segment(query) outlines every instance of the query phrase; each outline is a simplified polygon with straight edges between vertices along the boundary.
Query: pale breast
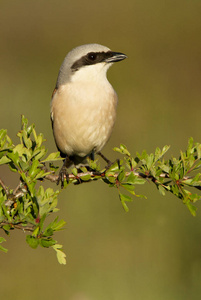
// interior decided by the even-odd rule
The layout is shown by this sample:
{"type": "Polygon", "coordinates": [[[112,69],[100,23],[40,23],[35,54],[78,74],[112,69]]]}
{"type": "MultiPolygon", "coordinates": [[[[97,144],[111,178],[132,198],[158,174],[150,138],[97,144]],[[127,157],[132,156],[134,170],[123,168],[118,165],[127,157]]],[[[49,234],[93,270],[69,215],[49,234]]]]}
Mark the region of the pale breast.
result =
{"type": "Polygon", "coordinates": [[[110,84],[100,88],[94,87],[90,85],[80,86],[71,84],[70,86],[62,86],[53,96],[51,104],[51,111],[53,118],[53,130],[56,143],[59,149],[64,153],[70,155],[75,154],[81,156],[85,156],[93,150],[100,151],[108,140],[111,134],[114,125],[116,114],[117,95],[110,84]],[[96,90],[100,91],[98,94],[96,90]]]}

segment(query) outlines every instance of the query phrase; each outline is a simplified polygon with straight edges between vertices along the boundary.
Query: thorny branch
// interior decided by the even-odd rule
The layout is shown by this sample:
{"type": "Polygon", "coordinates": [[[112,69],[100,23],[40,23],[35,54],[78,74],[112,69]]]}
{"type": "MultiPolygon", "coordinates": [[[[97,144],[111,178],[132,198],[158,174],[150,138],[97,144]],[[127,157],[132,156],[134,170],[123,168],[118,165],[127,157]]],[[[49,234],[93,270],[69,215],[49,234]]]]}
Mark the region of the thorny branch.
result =
{"type": "Polygon", "coordinates": [[[25,231],[32,232],[34,231],[35,226],[33,225],[26,225],[26,226],[21,223],[16,223],[3,221],[3,222],[0,223],[0,228],[1,228],[6,225],[10,225],[11,227],[11,229],[19,229],[25,232],[25,231]]]}
{"type": "MultiPolygon", "coordinates": [[[[91,181],[98,176],[102,177],[106,176],[105,172],[89,171],[87,172],[83,172],[77,173],[77,175],[72,174],[68,174],[68,179],[77,180],[83,179],[81,178],[88,175],[90,175],[90,179],[87,181],[82,181],[83,183],[85,182],[89,182],[91,181]]],[[[136,172],[135,170],[131,171],[125,172],[125,176],[127,177],[132,173],[136,176],[145,179],[149,179],[153,181],[155,183],[157,183],[157,179],[152,175],[148,174],[150,173],[145,174],[140,172],[136,172]]],[[[27,190],[25,185],[21,182],[20,182],[13,192],[12,196],[16,199],[22,196],[27,190]]],[[[58,181],[59,175],[54,174],[54,171],[53,174],[49,174],[44,177],[46,179],[54,183],[58,181]]],[[[0,184],[8,197],[11,196],[8,191],[7,187],[6,186],[0,178],[0,184]]],[[[108,173],[106,177],[110,177],[117,178],[119,174],[117,173],[108,173]]],[[[169,178],[169,174],[165,173],[163,173],[159,175],[159,177],[164,178],[169,178]]],[[[187,180],[191,178],[190,176],[184,176],[181,181],[183,181],[187,180]]],[[[201,190],[201,186],[195,186],[196,188],[201,190]]],[[[65,174],[64,177],[66,177],[65,174]]]]}
{"type": "MultiPolygon", "coordinates": [[[[99,172],[101,173],[90,171],[86,172],[83,172],[79,173],[75,176],[74,174],[69,174],[68,177],[70,179],[76,179],[80,178],[80,179],[84,176],[90,175],[90,176],[92,179],[97,176],[103,177],[105,176],[105,172],[99,172]]],[[[127,178],[132,172],[135,176],[140,177],[146,179],[154,179],[154,177],[152,175],[134,171],[129,171],[124,173],[127,178]]],[[[56,182],[58,179],[58,175],[52,174],[50,174],[45,176],[45,179],[49,180],[52,182],[56,182]]],[[[159,177],[164,178],[169,178],[169,174],[165,173],[163,173],[159,175],[159,177]]],[[[107,174],[108,177],[112,177],[117,178],[119,174],[120,173],[110,174],[111,173],[107,174]]],[[[187,180],[191,178],[190,176],[187,176],[183,177],[183,180],[187,180]]],[[[88,180],[91,181],[91,179],[88,180]]]]}

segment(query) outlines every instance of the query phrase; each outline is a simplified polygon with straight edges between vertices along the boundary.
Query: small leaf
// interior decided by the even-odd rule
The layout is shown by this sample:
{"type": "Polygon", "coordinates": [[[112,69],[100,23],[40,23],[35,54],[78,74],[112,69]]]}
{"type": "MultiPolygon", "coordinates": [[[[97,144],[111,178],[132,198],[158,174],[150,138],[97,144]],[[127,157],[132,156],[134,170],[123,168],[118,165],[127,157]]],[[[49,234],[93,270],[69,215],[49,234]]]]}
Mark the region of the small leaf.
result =
{"type": "Polygon", "coordinates": [[[76,177],[78,173],[78,172],[77,168],[73,168],[72,170],[72,174],[76,177]]]}
{"type": "Polygon", "coordinates": [[[26,148],[30,149],[32,147],[32,143],[31,139],[27,137],[27,132],[23,131],[23,136],[22,134],[24,144],[26,148]]]}
{"type": "Polygon", "coordinates": [[[62,250],[62,245],[58,244],[53,245],[52,247],[56,252],[57,257],[58,261],[60,264],[64,264],[65,266],[66,262],[66,255],[62,250]]]}
{"type": "Polygon", "coordinates": [[[120,152],[118,153],[124,154],[128,156],[130,156],[130,152],[128,151],[126,146],[122,144],[120,144],[120,148],[116,147],[115,147],[112,149],[116,152],[120,152]]]}
{"type": "Polygon", "coordinates": [[[114,146],[113,151],[120,153],[122,153],[121,149],[117,147],[115,147],[114,146]]]}
{"type": "Polygon", "coordinates": [[[10,162],[11,161],[7,156],[3,156],[0,160],[0,165],[6,164],[10,162]]]}
{"type": "Polygon", "coordinates": [[[84,167],[80,167],[80,169],[83,173],[87,173],[88,172],[87,168],[83,166],[84,167]]]}
{"type": "Polygon", "coordinates": [[[63,219],[61,220],[54,225],[53,227],[54,231],[57,231],[62,229],[62,228],[66,223],[63,219]]]}
{"type": "Polygon", "coordinates": [[[154,161],[154,156],[152,152],[148,157],[147,155],[146,161],[147,165],[147,169],[150,170],[151,166],[152,166],[154,161]]]}
{"type": "Polygon", "coordinates": [[[60,153],[59,152],[56,152],[49,154],[47,158],[41,161],[43,162],[54,161],[62,160],[64,159],[60,157],[60,153]]]}
{"type": "Polygon", "coordinates": [[[123,169],[118,175],[117,179],[118,179],[119,182],[122,182],[124,180],[125,176],[125,172],[123,169]]]}
{"type": "Polygon", "coordinates": [[[131,198],[131,197],[121,193],[119,193],[120,200],[125,211],[128,212],[129,210],[128,205],[127,207],[126,202],[130,202],[134,200],[131,198]]]}
{"type": "Polygon", "coordinates": [[[85,181],[89,181],[91,179],[91,175],[87,174],[87,175],[80,176],[81,180],[85,181]]]}
{"type": "Polygon", "coordinates": [[[14,163],[15,164],[18,166],[19,164],[19,155],[16,151],[16,153],[12,152],[14,151],[10,151],[7,153],[7,157],[11,159],[14,163]]]}
{"type": "Polygon", "coordinates": [[[190,203],[190,201],[187,201],[189,202],[185,203],[188,208],[190,212],[193,216],[197,216],[196,215],[197,208],[195,206],[190,203]]]}
{"type": "Polygon", "coordinates": [[[108,174],[112,172],[113,173],[119,171],[119,164],[116,160],[106,171],[106,174],[108,174]]]}
{"type": "Polygon", "coordinates": [[[124,194],[120,194],[121,200],[128,202],[132,202],[133,201],[132,197],[128,196],[124,194]]]}
{"type": "Polygon", "coordinates": [[[7,130],[3,129],[1,129],[0,132],[0,140],[2,140],[6,137],[7,133],[7,130]]]}
{"type": "MultiPolygon", "coordinates": [[[[0,251],[2,251],[6,253],[8,252],[8,249],[7,249],[0,245],[0,251]]],[[[7,241],[2,237],[0,237],[0,243],[7,241]]]]}
{"type": "Polygon", "coordinates": [[[36,249],[39,243],[39,240],[35,237],[31,235],[27,235],[26,237],[26,241],[29,245],[31,248],[36,249]]]}
{"type": "Polygon", "coordinates": [[[161,195],[165,196],[165,188],[161,185],[159,185],[157,186],[159,191],[161,195]]]}
{"type": "Polygon", "coordinates": [[[137,176],[132,172],[131,172],[128,177],[127,179],[127,183],[134,184],[143,184],[147,181],[146,180],[137,176]]]}
{"type": "Polygon", "coordinates": [[[40,239],[40,245],[43,247],[48,248],[56,244],[56,241],[49,237],[50,238],[44,238],[40,239]]]}
{"type": "Polygon", "coordinates": [[[32,162],[32,164],[29,170],[29,174],[31,178],[34,178],[37,173],[38,169],[37,171],[38,164],[39,166],[39,161],[35,160],[32,162]]]}
{"type": "Polygon", "coordinates": [[[125,154],[129,156],[130,156],[130,152],[128,151],[126,146],[124,144],[120,144],[120,148],[123,154],[125,154]]]}
{"type": "Polygon", "coordinates": [[[129,192],[134,195],[135,195],[134,188],[135,190],[135,186],[131,184],[126,183],[122,183],[121,186],[127,190],[129,192]]]}
{"type": "Polygon", "coordinates": [[[39,152],[34,156],[35,160],[40,160],[44,155],[45,157],[45,155],[47,151],[45,148],[41,147],[39,152]]]}
{"type": "MultiPolygon", "coordinates": [[[[8,235],[11,233],[9,232],[11,228],[12,227],[8,224],[7,224],[2,227],[2,228],[7,235],[8,235]]],[[[7,214],[6,217],[9,217],[7,214]]]]}

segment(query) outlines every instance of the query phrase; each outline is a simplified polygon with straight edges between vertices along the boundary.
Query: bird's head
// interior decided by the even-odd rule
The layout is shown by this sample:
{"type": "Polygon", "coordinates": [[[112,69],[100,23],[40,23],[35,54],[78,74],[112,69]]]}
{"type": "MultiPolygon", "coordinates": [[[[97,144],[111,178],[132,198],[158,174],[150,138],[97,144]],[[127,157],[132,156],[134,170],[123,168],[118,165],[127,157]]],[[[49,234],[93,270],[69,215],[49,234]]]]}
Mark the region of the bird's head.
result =
{"type": "Polygon", "coordinates": [[[60,69],[58,78],[57,83],[57,87],[65,84],[72,81],[84,81],[91,80],[102,77],[106,77],[106,73],[109,67],[115,62],[121,61],[127,57],[125,54],[118,52],[113,52],[108,48],[104,46],[97,44],[87,44],[75,48],[68,53],[63,62],[60,69]]]}

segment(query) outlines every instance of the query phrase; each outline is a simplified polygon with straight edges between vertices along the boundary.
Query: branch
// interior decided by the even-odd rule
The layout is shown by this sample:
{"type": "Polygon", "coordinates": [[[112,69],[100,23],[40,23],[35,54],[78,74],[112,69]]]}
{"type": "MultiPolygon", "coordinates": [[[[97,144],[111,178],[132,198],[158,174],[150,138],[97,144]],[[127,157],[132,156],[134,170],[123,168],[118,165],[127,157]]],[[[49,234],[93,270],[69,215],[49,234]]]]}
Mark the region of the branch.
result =
{"type": "MultiPolygon", "coordinates": [[[[33,249],[39,245],[46,248],[51,247],[56,251],[58,259],[60,263],[65,263],[65,256],[62,251],[61,246],[52,238],[56,231],[63,229],[65,222],[56,217],[53,222],[48,223],[47,217],[58,211],[57,205],[58,201],[58,194],[62,191],[57,187],[44,189],[43,184],[43,180],[48,180],[54,183],[58,182],[58,166],[54,164],[62,160],[59,153],[52,153],[47,156],[47,150],[44,145],[45,140],[42,134],[37,135],[34,124],[28,126],[28,120],[22,115],[22,127],[17,135],[20,141],[18,145],[14,145],[8,135],[6,130],[0,130],[0,166],[5,165],[9,167],[10,171],[15,173],[19,180],[19,184],[13,189],[11,188],[0,179],[0,227],[7,234],[14,229],[20,229],[31,234],[26,236],[26,241],[33,249]],[[48,224],[46,228],[44,224],[48,224]]],[[[149,182],[154,183],[160,194],[164,196],[168,191],[181,200],[189,210],[194,217],[196,214],[196,208],[194,205],[196,201],[200,200],[201,196],[192,192],[192,188],[201,191],[201,143],[195,143],[191,137],[188,142],[187,148],[183,153],[181,150],[178,158],[173,157],[168,159],[164,158],[170,147],[165,145],[162,149],[156,148],[154,153],[149,154],[145,151],[133,157],[126,147],[122,145],[113,149],[122,157],[108,167],[101,170],[98,160],[94,161],[89,160],[89,169],[82,167],[78,170],[74,167],[65,182],[64,186],[66,189],[70,183],[77,184],[81,183],[100,180],[117,191],[121,203],[125,211],[128,211],[128,204],[132,201],[134,197],[144,197],[146,196],[136,194],[135,189],[137,185],[149,182]]],[[[107,161],[104,155],[100,155],[103,159],[107,161]]]]}
{"type": "Polygon", "coordinates": [[[1,179],[0,177],[0,184],[5,192],[7,196],[9,193],[7,188],[1,179]]]}
{"type": "MultiPolygon", "coordinates": [[[[115,174],[109,173],[106,176],[106,171],[100,172],[100,173],[96,171],[86,171],[88,172],[83,172],[77,173],[77,175],[71,174],[73,173],[68,174],[68,179],[70,179],[73,181],[78,180],[78,182],[74,182],[74,184],[81,183],[80,180],[82,177],[86,177],[90,179],[82,181],[82,183],[87,182],[93,181],[94,177],[96,180],[98,176],[99,179],[99,177],[104,178],[105,176],[115,178],[115,179],[118,177],[119,173],[113,173],[115,174]]],[[[129,171],[125,172],[125,177],[129,177],[132,174],[137,177],[145,179],[150,179],[155,183],[159,183],[155,177],[153,175],[141,173],[142,172],[133,171],[129,171]]],[[[50,181],[55,183],[58,182],[59,176],[60,175],[52,174],[48,174],[50,175],[46,175],[44,178],[50,181]]],[[[159,176],[161,178],[170,178],[169,174],[165,173],[161,173],[159,176]]],[[[187,181],[192,179],[192,176],[184,176],[182,179],[183,182],[187,181]]],[[[201,186],[193,186],[196,188],[200,190],[201,190],[201,186]]],[[[64,173],[64,177],[67,181],[67,178],[65,174],[64,173]]]]}
{"type": "Polygon", "coordinates": [[[9,226],[11,230],[17,228],[15,229],[19,229],[25,232],[25,231],[32,232],[34,231],[35,226],[33,225],[25,225],[21,223],[15,223],[14,221],[12,222],[4,221],[0,223],[0,228],[3,228],[5,226],[9,226]]]}

